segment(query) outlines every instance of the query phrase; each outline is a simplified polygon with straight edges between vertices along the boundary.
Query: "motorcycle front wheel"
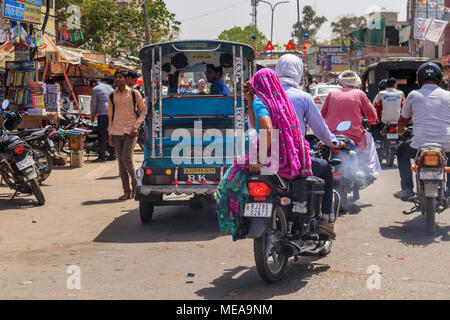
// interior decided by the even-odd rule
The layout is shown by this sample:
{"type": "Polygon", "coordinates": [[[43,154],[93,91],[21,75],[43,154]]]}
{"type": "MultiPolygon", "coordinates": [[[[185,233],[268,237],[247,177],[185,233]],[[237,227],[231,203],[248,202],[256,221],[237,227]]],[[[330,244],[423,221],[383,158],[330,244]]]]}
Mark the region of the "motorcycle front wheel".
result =
{"type": "Polygon", "coordinates": [[[427,228],[427,235],[433,236],[435,233],[435,216],[436,202],[436,198],[425,198],[425,212],[427,228]]]}
{"type": "Polygon", "coordinates": [[[282,207],[278,206],[274,209],[272,221],[272,226],[268,228],[262,237],[254,240],[254,255],[257,271],[263,280],[268,283],[273,283],[279,281],[285,273],[289,258],[281,253],[281,245],[277,236],[286,234],[288,229],[287,214],[282,207]]]}
{"type": "Polygon", "coordinates": [[[40,146],[33,146],[32,149],[32,155],[38,169],[38,175],[39,173],[38,181],[40,184],[46,180],[50,175],[52,171],[53,167],[53,159],[51,155],[43,148],[40,146]]]}

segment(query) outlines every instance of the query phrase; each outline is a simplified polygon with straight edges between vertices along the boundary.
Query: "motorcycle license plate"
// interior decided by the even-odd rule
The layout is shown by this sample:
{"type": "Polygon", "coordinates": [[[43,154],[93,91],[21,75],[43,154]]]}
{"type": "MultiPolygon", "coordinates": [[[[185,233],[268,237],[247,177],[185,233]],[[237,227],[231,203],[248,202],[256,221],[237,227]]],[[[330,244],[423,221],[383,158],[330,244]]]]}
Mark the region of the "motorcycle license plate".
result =
{"type": "Polygon", "coordinates": [[[247,203],[245,207],[244,216],[244,217],[253,218],[271,218],[272,214],[273,204],[269,203],[247,203]]]}
{"type": "Polygon", "coordinates": [[[17,166],[20,171],[24,170],[25,169],[34,165],[36,163],[30,155],[27,155],[24,160],[21,161],[16,163],[17,166]]]}
{"type": "Polygon", "coordinates": [[[397,133],[387,133],[387,139],[398,139],[398,137],[399,137],[397,133]]]}
{"type": "Polygon", "coordinates": [[[444,171],[441,167],[440,169],[422,169],[420,172],[420,179],[423,180],[443,180],[444,178],[444,171]]]}

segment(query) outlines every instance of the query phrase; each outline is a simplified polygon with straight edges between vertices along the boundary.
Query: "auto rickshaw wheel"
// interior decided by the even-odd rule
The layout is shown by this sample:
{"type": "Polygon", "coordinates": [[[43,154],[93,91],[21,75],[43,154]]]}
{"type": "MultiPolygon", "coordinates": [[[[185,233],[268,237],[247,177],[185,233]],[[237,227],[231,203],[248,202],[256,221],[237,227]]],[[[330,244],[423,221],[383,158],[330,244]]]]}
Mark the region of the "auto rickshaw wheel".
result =
{"type": "Polygon", "coordinates": [[[154,209],[154,204],[151,202],[144,201],[140,201],[139,204],[139,211],[141,222],[141,223],[146,224],[151,223],[152,221],[154,209]]]}

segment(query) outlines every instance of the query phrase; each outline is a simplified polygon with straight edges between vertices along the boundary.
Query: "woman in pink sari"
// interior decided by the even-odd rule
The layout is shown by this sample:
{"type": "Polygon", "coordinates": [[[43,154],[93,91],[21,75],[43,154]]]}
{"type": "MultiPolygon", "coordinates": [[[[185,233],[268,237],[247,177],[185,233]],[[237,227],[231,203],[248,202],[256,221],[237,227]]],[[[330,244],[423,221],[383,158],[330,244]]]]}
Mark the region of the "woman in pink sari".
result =
{"type": "MultiPolygon", "coordinates": [[[[258,130],[269,130],[267,145],[271,147],[271,132],[278,129],[279,137],[279,158],[277,162],[278,174],[287,180],[298,176],[307,177],[312,175],[309,145],[303,135],[292,103],[284,91],[276,73],[269,69],[262,69],[255,74],[250,83],[246,84],[244,90],[248,100],[250,121],[255,128],[259,124],[258,130]],[[263,107],[257,109],[267,113],[262,116],[255,113],[257,104],[263,107]]],[[[249,164],[249,154],[243,159],[236,159],[234,164],[224,176],[218,188],[217,199],[217,206],[219,222],[222,234],[233,234],[233,240],[245,238],[246,231],[240,220],[240,215],[248,199],[247,176],[250,172],[260,171],[264,164],[249,164]]]]}

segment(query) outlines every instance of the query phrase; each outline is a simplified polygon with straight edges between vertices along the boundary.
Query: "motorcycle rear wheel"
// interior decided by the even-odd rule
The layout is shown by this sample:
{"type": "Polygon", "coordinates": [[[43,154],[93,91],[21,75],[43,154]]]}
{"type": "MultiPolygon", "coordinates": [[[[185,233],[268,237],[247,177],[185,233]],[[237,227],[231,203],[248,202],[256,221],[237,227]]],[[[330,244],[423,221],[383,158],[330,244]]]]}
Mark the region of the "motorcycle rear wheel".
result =
{"type": "Polygon", "coordinates": [[[427,231],[427,235],[432,236],[435,234],[435,219],[436,199],[434,198],[425,198],[425,213],[427,226],[426,231],[427,231]]]}
{"type": "Polygon", "coordinates": [[[283,276],[286,270],[288,263],[289,257],[285,256],[278,252],[273,242],[274,238],[273,232],[278,232],[282,234],[286,233],[288,229],[287,214],[282,207],[278,206],[274,209],[272,226],[266,230],[262,237],[254,240],[254,255],[257,271],[263,280],[268,283],[273,283],[279,281],[283,276]],[[272,263],[268,260],[272,257],[272,263]]]}
{"type": "Polygon", "coordinates": [[[32,192],[36,198],[39,205],[41,206],[45,204],[45,198],[42,192],[36,179],[33,179],[29,181],[30,187],[31,185],[32,192]]]}
{"type": "Polygon", "coordinates": [[[388,152],[388,155],[386,161],[387,162],[386,167],[390,168],[393,167],[395,158],[395,150],[391,148],[390,148],[388,152]]]}

